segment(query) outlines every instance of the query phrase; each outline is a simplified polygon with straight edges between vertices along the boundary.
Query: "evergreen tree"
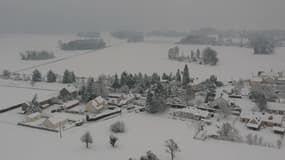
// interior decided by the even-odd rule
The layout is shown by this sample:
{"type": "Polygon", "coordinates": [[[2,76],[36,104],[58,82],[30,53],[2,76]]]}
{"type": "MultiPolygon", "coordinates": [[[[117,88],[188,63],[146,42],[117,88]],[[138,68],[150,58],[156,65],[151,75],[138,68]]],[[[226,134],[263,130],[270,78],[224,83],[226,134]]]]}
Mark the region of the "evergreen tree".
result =
{"type": "Polygon", "coordinates": [[[166,109],[166,100],[167,92],[162,85],[158,82],[157,82],[150,88],[147,95],[146,104],[146,109],[149,113],[153,113],[162,112],[166,109]]]}
{"type": "Polygon", "coordinates": [[[204,57],[202,57],[205,64],[216,65],[218,62],[217,52],[211,48],[209,47],[203,50],[203,54],[202,56],[204,57]]]}
{"type": "Polygon", "coordinates": [[[184,70],[182,76],[182,82],[183,86],[187,86],[187,85],[190,81],[190,77],[188,68],[187,63],[184,68],[184,70]]]}
{"type": "Polygon", "coordinates": [[[112,86],[116,91],[118,88],[120,88],[120,83],[118,77],[117,73],[116,75],[115,73],[115,78],[113,83],[112,86]]]}
{"type": "Polygon", "coordinates": [[[157,73],[153,73],[151,77],[151,83],[154,84],[155,83],[160,82],[160,77],[157,73]]]}
{"type": "Polygon", "coordinates": [[[176,82],[179,82],[180,84],[181,80],[181,76],[179,68],[176,73],[176,82]]]}
{"type": "Polygon", "coordinates": [[[80,93],[82,102],[88,102],[89,100],[88,94],[87,93],[87,89],[85,85],[83,85],[80,90],[79,93],[80,93]]]}
{"type": "Polygon", "coordinates": [[[197,49],[197,58],[200,58],[200,51],[201,50],[197,49]]]}
{"type": "Polygon", "coordinates": [[[76,78],[74,73],[70,71],[66,70],[65,69],[62,82],[65,83],[72,83],[76,81],[76,78]]]}
{"type": "Polygon", "coordinates": [[[95,98],[96,97],[95,90],[95,83],[94,78],[90,77],[87,82],[86,91],[86,97],[89,97],[86,99],[90,100],[95,98]]]}
{"type": "Polygon", "coordinates": [[[163,73],[162,78],[164,80],[168,80],[168,75],[167,77],[166,73],[163,73]]]}
{"type": "Polygon", "coordinates": [[[95,92],[96,96],[100,96],[105,97],[108,95],[107,87],[106,86],[105,80],[101,75],[95,83],[95,92]]]}
{"type": "Polygon", "coordinates": [[[38,72],[40,71],[36,69],[33,71],[32,78],[33,83],[34,82],[38,82],[42,80],[42,76],[40,72],[38,72]]]}
{"type": "Polygon", "coordinates": [[[71,79],[72,83],[76,82],[76,77],[74,73],[75,72],[71,72],[71,79]]]}
{"type": "Polygon", "coordinates": [[[195,98],[195,94],[191,85],[187,85],[186,87],[186,91],[185,94],[186,92],[185,98],[186,104],[189,105],[189,101],[193,100],[195,98]]]}
{"type": "Polygon", "coordinates": [[[194,56],[194,52],[195,51],[191,50],[191,57],[193,60],[194,56]]]}
{"type": "Polygon", "coordinates": [[[56,80],[57,78],[55,73],[51,70],[49,70],[47,74],[47,82],[56,82],[56,80]]]}
{"type": "Polygon", "coordinates": [[[127,72],[123,72],[121,75],[120,84],[120,86],[127,85],[128,76],[127,72]]]}

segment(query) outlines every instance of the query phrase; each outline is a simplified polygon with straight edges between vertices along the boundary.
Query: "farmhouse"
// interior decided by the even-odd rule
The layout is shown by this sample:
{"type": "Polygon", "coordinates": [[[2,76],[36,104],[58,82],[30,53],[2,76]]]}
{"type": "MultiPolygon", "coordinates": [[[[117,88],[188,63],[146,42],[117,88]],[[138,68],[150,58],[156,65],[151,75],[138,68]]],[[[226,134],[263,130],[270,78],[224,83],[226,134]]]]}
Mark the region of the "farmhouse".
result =
{"type": "Polygon", "coordinates": [[[250,128],[254,129],[258,129],[262,126],[272,127],[275,126],[282,126],[282,124],[283,116],[279,115],[277,115],[261,112],[249,112],[243,111],[240,116],[240,121],[246,123],[247,123],[247,127],[250,128]]]}
{"type": "Polygon", "coordinates": [[[64,126],[64,124],[68,121],[66,117],[60,116],[54,116],[56,117],[52,117],[45,120],[42,124],[43,126],[47,128],[54,129],[61,127],[59,126],[64,126]]]}
{"type": "Polygon", "coordinates": [[[96,113],[103,109],[107,106],[107,101],[103,98],[100,96],[97,97],[93,100],[89,101],[86,106],[86,111],[92,113],[96,113]]]}
{"type": "Polygon", "coordinates": [[[268,102],[267,106],[267,110],[269,113],[276,114],[285,115],[285,104],[279,103],[268,102]]]}
{"type": "Polygon", "coordinates": [[[78,92],[76,88],[76,87],[73,86],[73,85],[69,85],[63,88],[59,91],[59,98],[62,99],[67,100],[72,99],[76,97],[78,93],[76,92],[78,92]]]}
{"type": "Polygon", "coordinates": [[[113,94],[109,94],[108,99],[108,104],[114,105],[121,106],[128,104],[131,100],[135,99],[135,96],[132,94],[126,94],[128,95],[117,93],[111,93],[113,94]]]}

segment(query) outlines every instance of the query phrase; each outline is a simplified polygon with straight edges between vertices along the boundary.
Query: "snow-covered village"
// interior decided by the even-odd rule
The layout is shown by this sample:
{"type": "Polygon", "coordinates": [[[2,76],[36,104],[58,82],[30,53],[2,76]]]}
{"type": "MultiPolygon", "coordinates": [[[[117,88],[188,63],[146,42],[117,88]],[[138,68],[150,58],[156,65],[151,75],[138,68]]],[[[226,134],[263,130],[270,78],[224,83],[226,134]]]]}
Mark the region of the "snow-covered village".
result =
{"type": "Polygon", "coordinates": [[[72,6],[65,0],[56,2],[43,1],[42,5],[30,0],[17,1],[0,0],[0,22],[4,24],[0,30],[0,127],[1,131],[0,142],[0,159],[55,160],[59,159],[74,160],[80,159],[89,160],[93,159],[108,160],[113,159],[124,160],[255,160],[282,159],[285,155],[285,24],[275,20],[283,13],[285,4],[264,1],[253,3],[242,0],[238,6],[236,1],[198,2],[167,1],[163,7],[158,1],[139,1],[135,4],[129,0],[88,2],[84,4],[74,1],[72,6]],[[205,8],[214,15],[207,17],[201,15],[189,16],[184,10],[190,9],[189,14],[197,8],[203,8],[205,4],[212,4],[205,8]],[[279,13],[265,13],[261,16],[256,12],[264,13],[255,6],[263,7],[267,6],[279,13]],[[266,17],[270,19],[270,25],[266,25],[257,18],[266,17]],[[247,15],[247,19],[240,20],[239,25],[233,19],[247,15]],[[191,23],[177,20],[177,16],[190,19],[191,23]],[[236,14],[235,18],[227,15],[229,10],[236,14]],[[17,9],[19,13],[9,14],[11,9],[17,9]],[[241,6],[245,13],[236,12],[241,6]],[[223,3],[229,9],[221,9],[223,3]],[[218,16],[224,18],[220,24],[218,16]],[[88,20],[93,13],[97,16],[88,20]],[[60,24],[56,27],[50,24],[60,24]]]}

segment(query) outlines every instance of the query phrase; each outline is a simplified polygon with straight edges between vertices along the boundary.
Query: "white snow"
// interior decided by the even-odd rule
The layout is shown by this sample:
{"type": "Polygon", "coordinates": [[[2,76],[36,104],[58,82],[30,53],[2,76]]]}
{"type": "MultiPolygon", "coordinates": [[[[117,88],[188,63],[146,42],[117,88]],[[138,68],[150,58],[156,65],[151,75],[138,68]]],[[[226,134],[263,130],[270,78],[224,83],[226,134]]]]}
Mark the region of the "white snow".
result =
{"type": "Polygon", "coordinates": [[[138,158],[147,151],[151,150],[158,155],[160,159],[170,159],[169,155],[166,153],[163,145],[165,140],[172,138],[180,145],[181,152],[177,154],[176,160],[186,160],[190,159],[211,160],[227,159],[236,160],[248,160],[259,159],[257,160],[280,159],[284,156],[284,150],[274,149],[243,144],[211,140],[207,141],[193,140],[193,128],[190,123],[176,121],[162,117],[143,114],[132,114],[113,119],[96,123],[84,124],[83,127],[73,128],[63,132],[63,138],[59,139],[59,134],[52,133],[45,131],[10,125],[0,124],[2,135],[0,139],[2,145],[0,145],[1,157],[8,159],[26,159],[35,160],[41,157],[41,160],[62,159],[74,160],[83,159],[89,160],[98,159],[110,159],[125,160],[131,157],[138,158]],[[108,141],[110,133],[109,126],[117,120],[122,120],[126,123],[127,131],[125,134],[118,134],[119,139],[117,148],[112,148],[108,141]],[[90,149],[86,149],[84,144],[80,143],[80,138],[85,131],[90,131],[94,141],[90,149]]]}
{"type": "MultiPolygon", "coordinates": [[[[86,124],[63,131],[62,139],[55,133],[40,130],[17,126],[16,123],[22,121],[26,116],[18,114],[21,110],[19,109],[0,114],[0,126],[1,130],[0,143],[1,157],[8,159],[27,159],[31,160],[38,159],[44,160],[61,159],[73,160],[84,159],[88,160],[99,159],[107,159],[126,160],[130,157],[138,158],[150,149],[161,159],[170,159],[163,146],[165,140],[173,138],[181,148],[182,152],[177,154],[176,160],[200,159],[205,160],[219,160],[223,159],[240,160],[257,160],[280,159],[285,156],[284,144],[282,150],[243,144],[212,140],[201,141],[192,139],[195,131],[192,123],[169,119],[165,116],[145,114],[124,114],[115,118],[86,124]],[[110,133],[109,126],[120,119],[126,123],[127,132],[123,134],[118,134],[119,140],[117,148],[112,148],[108,143],[110,133]],[[86,149],[84,144],[80,143],[80,138],[85,131],[90,131],[94,141],[90,149],[86,149]]],[[[168,49],[174,46],[175,39],[148,38],[145,43],[127,43],[107,37],[106,42],[113,45],[103,50],[66,52],[58,48],[58,40],[71,40],[77,38],[73,35],[38,35],[25,34],[21,35],[0,35],[0,45],[1,51],[0,68],[30,74],[36,67],[45,74],[50,68],[61,75],[65,69],[73,70],[78,76],[97,76],[101,74],[112,74],[124,71],[135,73],[140,72],[147,73],[158,72],[175,73],[178,68],[182,69],[186,64],[168,60],[167,55],[168,49]],[[21,61],[18,53],[26,50],[43,50],[53,51],[58,58],[46,61],[21,61]]],[[[234,47],[212,47],[218,51],[219,62],[217,66],[208,66],[188,63],[191,76],[199,77],[199,80],[203,80],[211,74],[215,74],[223,81],[241,78],[245,79],[249,78],[258,71],[263,70],[267,71],[272,69],[276,71],[282,71],[285,67],[285,48],[277,48],[275,55],[253,55],[251,49],[234,47]]],[[[0,108],[6,107],[31,100],[36,93],[40,97],[56,95],[63,86],[59,84],[36,83],[33,87],[27,82],[20,82],[5,80],[0,80],[0,108]]],[[[274,144],[279,137],[273,134],[271,128],[262,129],[262,132],[247,130],[246,125],[237,121],[234,126],[242,131],[243,136],[249,133],[260,134],[267,140],[274,144]]],[[[256,106],[248,100],[234,100],[243,110],[248,111],[256,106]]],[[[65,113],[59,113],[53,116],[63,117],[55,120],[69,119],[80,120],[85,116],[65,113]]],[[[191,50],[202,49],[208,46],[186,45],[179,45],[182,51],[187,55],[191,50]]]]}
{"type": "MultiPolygon", "coordinates": [[[[140,72],[146,73],[159,72],[159,73],[166,72],[171,72],[175,73],[178,68],[183,69],[184,63],[167,60],[167,53],[169,48],[175,46],[172,40],[160,40],[159,43],[151,43],[152,39],[143,43],[129,43],[118,41],[106,36],[105,40],[113,46],[102,50],[90,51],[87,53],[50,64],[35,67],[46,73],[50,69],[54,70],[58,73],[62,74],[65,69],[73,70],[77,75],[84,76],[97,76],[101,74],[110,74],[119,73],[126,71],[135,73],[140,72]]],[[[203,80],[205,78],[209,77],[209,74],[216,74],[220,79],[225,80],[244,78],[249,78],[258,71],[263,70],[267,71],[272,69],[278,71],[285,69],[285,53],[284,55],[285,48],[276,48],[274,55],[253,55],[252,49],[235,47],[220,47],[214,46],[213,48],[218,51],[218,56],[220,60],[218,66],[209,66],[194,64],[189,64],[190,74],[203,80]]],[[[0,39],[0,46],[2,54],[0,68],[15,70],[20,70],[24,68],[43,63],[44,62],[24,62],[19,59],[18,52],[30,48],[34,49],[41,48],[53,50],[55,51],[56,55],[64,57],[80,53],[84,53],[87,51],[66,52],[58,50],[57,41],[60,40],[75,39],[74,35],[26,35],[7,35],[1,38],[0,39]]],[[[189,54],[191,49],[195,50],[198,48],[203,49],[208,46],[190,45],[178,45],[185,54],[189,54]]],[[[25,73],[30,74],[34,68],[22,71],[25,73]]]]}

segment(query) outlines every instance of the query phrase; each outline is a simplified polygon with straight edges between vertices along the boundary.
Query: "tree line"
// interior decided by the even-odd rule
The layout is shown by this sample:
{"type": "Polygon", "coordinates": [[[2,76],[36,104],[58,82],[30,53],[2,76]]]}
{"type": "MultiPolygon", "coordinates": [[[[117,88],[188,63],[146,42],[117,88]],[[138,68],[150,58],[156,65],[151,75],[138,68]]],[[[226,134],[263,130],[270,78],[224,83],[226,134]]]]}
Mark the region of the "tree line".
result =
{"type": "Polygon", "coordinates": [[[63,50],[92,50],[101,49],[106,47],[106,44],[103,39],[83,39],[79,40],[75,40],[64,43],[60,41],[59,44],[60,48],[63,50]]]}
{"type": "Polygon", "coordinates": [[[213,49],[209,47],[205,48],[202,52],[202,56],[199,48],[198,50],[197,48],[196,52],[192,50],[191,49],[190,55],[185,56],[183,52],[180,55],[180,50],[178,46],[176,46],[174,47],[169,49],[168,52],[168,59],[173,60],[179,61],[182,62],[189,62],[189,63],[193,62],[197,62],[201,64],[203,64],[216,65],[218,62],[218,52],[213,49]]]}
{"type": "Polygon", "coordinates": [[[21,52],[20,55],[22,60],[45,60],[55,58],[55,57],[54,53],[43,50],[42,51],[28,50],[29,51],[21,52]]]}

